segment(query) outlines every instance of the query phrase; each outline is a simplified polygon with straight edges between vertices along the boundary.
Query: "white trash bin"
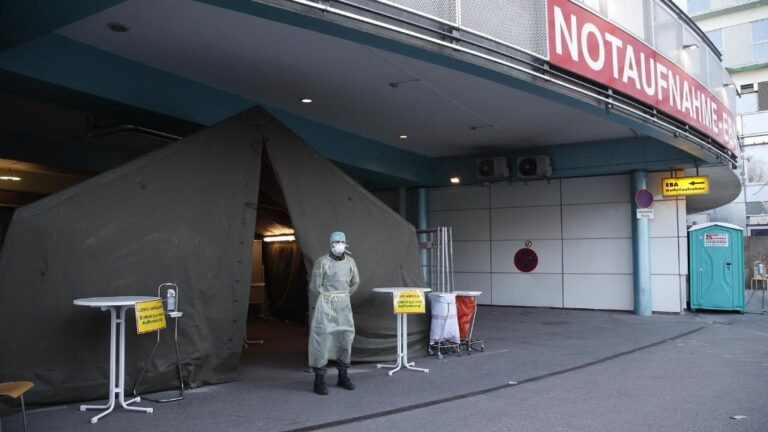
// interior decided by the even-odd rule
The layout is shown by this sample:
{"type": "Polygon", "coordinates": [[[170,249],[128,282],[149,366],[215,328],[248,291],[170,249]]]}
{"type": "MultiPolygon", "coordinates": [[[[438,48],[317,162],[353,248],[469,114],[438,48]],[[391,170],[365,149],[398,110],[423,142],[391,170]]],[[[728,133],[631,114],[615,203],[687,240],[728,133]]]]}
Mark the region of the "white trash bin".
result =
{"type": "Polygon", "coordinates": [[[431,323],[429,343],[429,351],[431,355],[436,351],[438,358],[442,358],[443,351],[460,353],[459,347],[460,341],[460,336],[456,304],[456,295],[452,293],[430,293],[429,296],[431,303],[431,323]]]}

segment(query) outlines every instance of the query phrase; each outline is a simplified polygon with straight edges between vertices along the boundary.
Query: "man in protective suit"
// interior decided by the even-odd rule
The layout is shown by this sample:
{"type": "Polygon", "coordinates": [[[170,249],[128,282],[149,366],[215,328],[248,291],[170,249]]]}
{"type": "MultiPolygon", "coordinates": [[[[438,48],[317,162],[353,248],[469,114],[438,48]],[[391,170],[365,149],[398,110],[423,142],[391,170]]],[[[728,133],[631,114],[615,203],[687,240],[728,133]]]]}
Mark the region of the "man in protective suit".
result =
{"type": "Polygon", "coordinates": [[[309,356],[309,364],[315,373],[314,392],[320,395],[328,395],[328,390],[325,383],[326,367],[329,359],[337,360],[338,378],[337,385],[348,390],[354,390],[355,386],[348,377],[347,372],[351,359],[351,348],[355,333],[350,297],[359,286],[359,274],[355,262],[346,252],[346,240],[344,232],[333,232],[330,237],[331,252],[317,259],[314,264],[308,291],[310,307],[315,307],[311,319],[311,327],[308,346],[309,356]]]}

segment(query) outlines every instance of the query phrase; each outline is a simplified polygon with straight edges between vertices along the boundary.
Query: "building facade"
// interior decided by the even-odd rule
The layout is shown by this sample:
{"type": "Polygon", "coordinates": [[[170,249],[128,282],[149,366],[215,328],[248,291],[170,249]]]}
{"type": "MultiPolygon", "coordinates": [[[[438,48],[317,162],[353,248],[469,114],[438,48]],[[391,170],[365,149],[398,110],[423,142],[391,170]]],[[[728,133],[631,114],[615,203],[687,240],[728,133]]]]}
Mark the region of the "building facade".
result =
{"type": "MultiPolygon", "coordinates": [[[[498,0],[479,2],[404,0],[313,1],[309,0],[267,0],[238,3],[223,0],[91,1],[76,10],[54,5],[34,21],[38,9],[22,3],[8,9],[0,54],[7,143],[0,156],[17,171],[33,163],[79,174],[104,172],[171,142],[258,104],[359,183],[383,197],[401,190],[393,205],[417,227],[452,226],[455,234],[456,288],[483,289],[486,304],[631,310],[648,316],[652,311],[681,312],[686,304],[684,214],[715,208],[732,201],[739,191],[739,179],[732,170],[741,157],[736,128],[751,130],[750,122],[736,125],[736,88],[715,44],[672,0],[498,0]],[[711,176],[710,195],[669,198],[660,193],[661,179],[698,171],[711,176]],[[519,272],[512,259],[523,245],[539,254],[538,267],[519,272]],[[637,192],[650,190],[654,219],[639,218],[637,192]]],[[[8,192],[30,193],[27,181],[1,183],[8,192]]],[[[41,175],[28,166],[24,176],[41,175]]],[[[6,214],[3,230],[14,223],[6,214]]]]}
{"type": "Polygon", "coordinates": [[[768,192],[766,188],[768,181],[768,3],[763,1],[725,0],[689,0],[687,6],[689,15],[706,33],[723,55],[723,64],[731,74],[740,94],[737,104],[738,126],[743,145],[742,168],[743,191],[735,201],[725,206],[700,214],[691,216],[690,222],[722,221],[738,225],[746,229],[747,235],[768,235],[768,192]]]}

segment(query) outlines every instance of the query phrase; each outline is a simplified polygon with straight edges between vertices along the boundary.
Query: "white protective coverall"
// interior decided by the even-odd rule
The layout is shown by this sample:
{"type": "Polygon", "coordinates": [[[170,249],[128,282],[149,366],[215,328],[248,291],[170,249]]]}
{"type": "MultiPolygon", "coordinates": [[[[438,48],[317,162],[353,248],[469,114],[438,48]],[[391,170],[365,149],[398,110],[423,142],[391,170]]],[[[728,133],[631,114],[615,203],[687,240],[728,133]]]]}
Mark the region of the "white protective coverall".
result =
{"type": "Polygon", "coordinates": [[[309,356],[309,366],[318,369],[324,369],[329,359],[336,359],[340,367],[348,367],[351,360],[351,349],[355,331],[350,296],[359,286],[359,274],[354,260],[346,254],[341,261],[326,255],[316,260],[314,264],[308,291],[310,305],[314,305],[314,312],[311,318],[311,327],[308,346],[309,356]]]}

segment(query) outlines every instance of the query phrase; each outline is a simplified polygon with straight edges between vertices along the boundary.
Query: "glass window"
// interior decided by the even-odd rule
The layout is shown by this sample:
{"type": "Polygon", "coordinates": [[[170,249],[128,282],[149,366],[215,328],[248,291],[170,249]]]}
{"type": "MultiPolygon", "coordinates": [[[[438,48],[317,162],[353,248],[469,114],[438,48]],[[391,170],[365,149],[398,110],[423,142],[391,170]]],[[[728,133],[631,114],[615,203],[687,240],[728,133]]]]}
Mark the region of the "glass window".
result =
{"type": "MultiPolygon", "coordinates": [[[[709,83],[708,76],[708,71],[707,54],[710,52],[693,32],[686,27],[683,32],[683,45],[694,44],[698,46],[698,49],[683,49],[679,51],[680,64],[684,70],[695,78],[700,82],[706,85],[709,83]]],[[[722,86],[722,71],[721,73],[719,86],[722,86]]]]}
{"type": "Polygon", "coordinates": [[[737,100],[736,104],[737,114],[751,113],[758,111],[758,97],[756,92],[749,93],[743,94],[735,100],[737,100]]]}
{"type": "Polygon", "coordinates": [[[747,184],[760,184],[762,185],[768,183],[768,146],[764,145],[755,145],[753,146],[745,147],[744,149],[747,171],[747,184]]]}
{"type": "Polygon", "coordinates": [[[747,184],[764,184],[768,183],[768,146],[764,145],[756,145],[743,148],[746,160],[747,176],[747,184]]]}
{"type": "Polygon", "coordinates": [[[658,3],[654,3],[654,20],[653,24],[655,36],[655,49],[680,66],[680,48],[683,44],[683,37],[682,33],[683,25],[676,19],[672,13],[658,3]]]}
{"type": "Polygon", "coordinates": [[[744,114],[741,116],[742,134],[749,135],[768,134],[768,111],[759,111],[751,114],[744,114]]]}
{"type": "Polygon", "coordinates": [[[607,5],[609,18],[613,21],[632,33],[639,38],[651,43],[650,38],[646,39],[645,34],[646,0],[608,0],[607,5]]]}
{"type": "Polygon", "coordinates": [[[706,32],[707,36],[722,54],[724,52],[723,45],[723,40],[722,38],[723,34],[722,29],[717,29],[706,32]]]}
{"type": "Polygon", "coordinates": [[[768,19],[752,22],[752,53],[754,61],[758,61],[768,59],[768,19]]]}
{"type": "Polygon", "coordinates": [[[688,15],[692,15],[696,13],[708,10],[710,7],[709,0],[688,0],[688,15]]]}
{"type": "Polygon", "coordinates": [[[768,135],[762,135],[764,136],[744,137],[743,142],[744,140],[744,146],[756,145],[760,144],[764,144],[768,143],[768,135]]]}
{"type": "Polygon", "coordinates": [[[593,9],[598,12],[602,11],[601,10],[600,5],[600,0],[577,0],[581,3],[593,9]]]}

